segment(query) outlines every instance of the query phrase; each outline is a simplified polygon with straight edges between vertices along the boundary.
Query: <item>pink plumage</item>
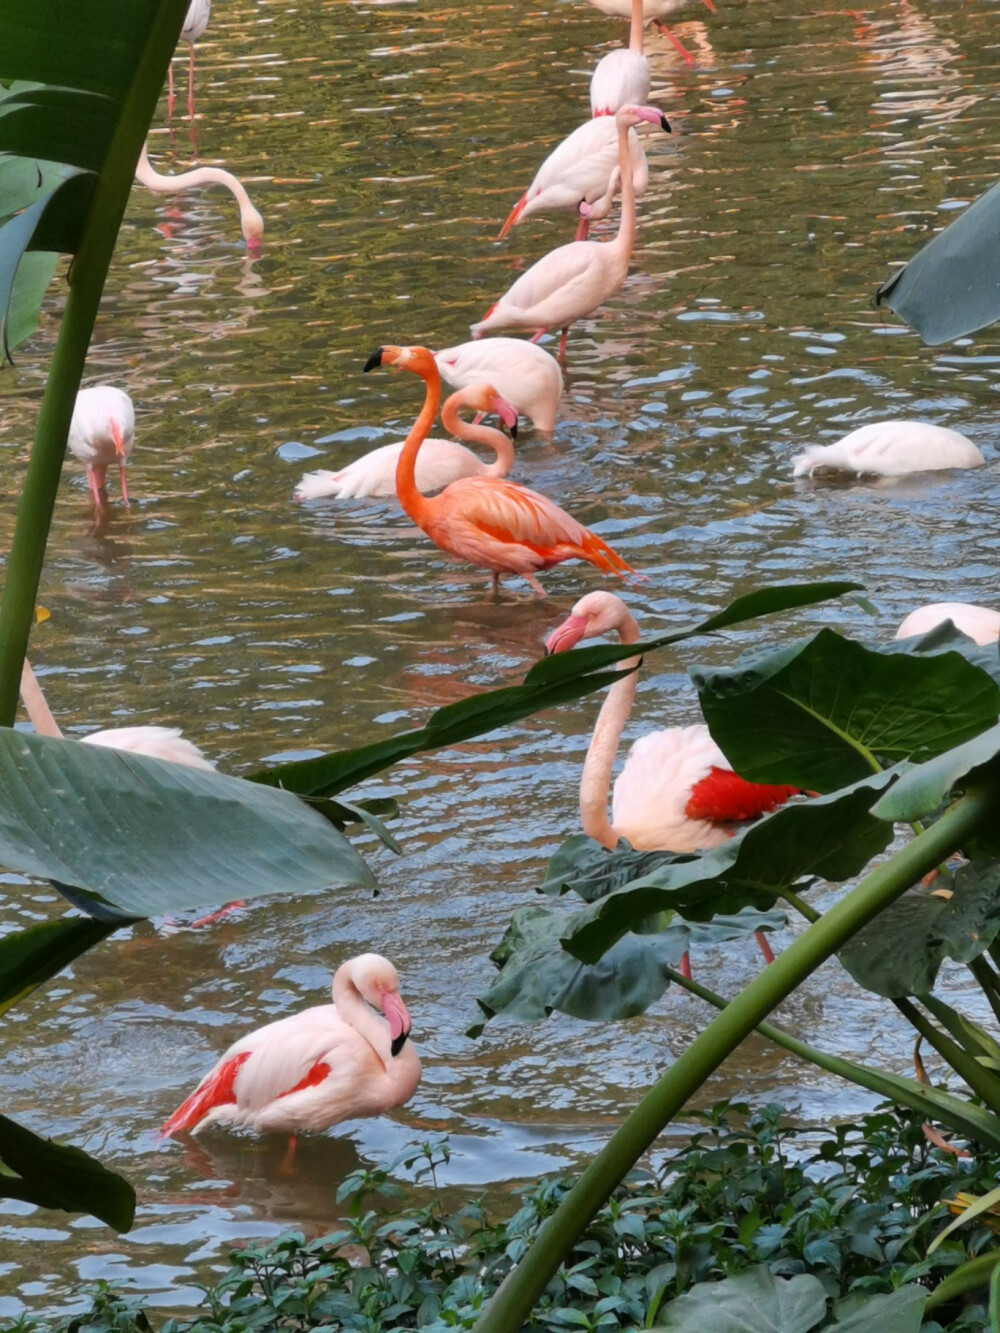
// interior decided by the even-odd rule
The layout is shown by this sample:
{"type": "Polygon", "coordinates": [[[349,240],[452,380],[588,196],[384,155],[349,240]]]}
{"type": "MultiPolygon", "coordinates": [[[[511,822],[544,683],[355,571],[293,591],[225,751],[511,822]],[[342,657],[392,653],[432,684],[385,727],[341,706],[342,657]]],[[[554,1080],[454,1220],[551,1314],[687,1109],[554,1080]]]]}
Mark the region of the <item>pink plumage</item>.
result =
{"type": "Polygon", "coordinates": [[[102,509],[106,501],[106,473],[109,466],[115,463],[119,469],[123,503],[128,504],[125,468],[134,447],[135,414],[131,399],[126,392],[112,385],[96,385],[79,391],[76,398],[67,440],[69,451],[85,466],[88,485],[96,508],[102,509]]]}
{"type": "Polygon", "coordinates": [[[935,628],[950,620],[957,629],[980,645],[996,643],[1000,637],[1000,611],[972,604],[956,602],[944,602],[924,605],[910,613],[900,625],[895,635],[896,639],[925,635],[935,628]]]}
{"type": "Polygon", "coordinates": [[[649,63],[644,53],[644,33],[643,0],[632,0],[629,47],[610,52],[598,62],[591,79],[590,98],[592,113],[595,117],[613,115],[623,106],[631,104],[645,104],[649,97],[651,78],[649,63]]]}
{"type": "Polygon", "coordinates": [[[332,978],[333,1003],[314,1007],[262,1027],[233,1043],[194,1091],[160,1129],[164,1136],[193,1131],[212,1123],[247,1126],[259,1132],[321,1130],[347,1119],[376,1115],[407,1102],[417,1088],[421,1073],[420,1061],[408,1039],[412,1022],[399,993],[398,975],[390,962],[378,954],[365,954],[343,963],[332,978]]]}
{"type": "Polygon", "coordinates": [[[538,430],[548,432],[553,429],[563,390],[562,374],[555,358],[543,348],[522,339],[500,336],[480,341],[470,341],[443,349],[434,355],[440,376],[457,390],[479,382],[487,382],[523,416],[527,416],[538,430]]]}

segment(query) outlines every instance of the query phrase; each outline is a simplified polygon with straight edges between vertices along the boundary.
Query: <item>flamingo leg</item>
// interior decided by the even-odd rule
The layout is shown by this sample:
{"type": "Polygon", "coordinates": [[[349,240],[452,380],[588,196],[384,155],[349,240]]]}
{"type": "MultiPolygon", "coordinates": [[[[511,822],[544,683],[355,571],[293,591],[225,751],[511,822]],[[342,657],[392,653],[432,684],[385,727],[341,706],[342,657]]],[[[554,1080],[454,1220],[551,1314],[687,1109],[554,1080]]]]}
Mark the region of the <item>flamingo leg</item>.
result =
{"type": "Polygon", "coordinates": [[[167,120],[169,125],[172,118],[175,100],[173,66],[172,58],[168,68],[168,88],[167,111],[167,120]]]}
{"type": "Polygon", "coordinates": [[[100,511],[104,506],[104,502],[96,474],[95,469],[87,467],[86,471],[86,475],[88,486],[94,502],[95,508],[100,511]]]}
{"type": "Polygon", "coordinates": [[[297,1146],[297,1134],[294,1133],[290,1135],[288,1147],[284,1158],[279,1169],[280,1174],[285,1175],[291,1175],[293,1171],[294,1159],[297,1146]]]}
{"type": "Polygon", "coordinates": [[[548,331],[548,327],[543,327],[537,331],[535,335],[530,340],[530,342],[535,343],[539,342],[540,340],[548,331]]]}
{"type": "Polygon", "coordinates": [[[531,588],[535,591],[538,596],[547,597],[546,591],[533,575],[526,573],[523,576],[531,588]]]}
{"type": "Polygon", "coordinates": [[[562,329],[562,331],[559,348],[559,358],[564,361],[565,359],[568,330],[568,325],[562,329]]]}
{"type": "Polygon", "coordinates": [[[695,65],[695,59],[668,27],[659,20],[656,20],[656,24],[659,30],[671,43],[689,66],[695,65]]]}
{"type": "Polygon", "coordinates": [[[245,905],[244,900],[236,900],[226,904],[216,911],[200,918],[191,923],[191,928],[200,928],[211,924],[221,919],[225,916],[245,905]]]}
{"type": "Polygon", "coordinates": [[[589,223],[588,219],[581,217],[578,222],[574,238],[575,241],[587,240],[589,232],[589,223]]]}
{"type": "Polygon", "coordinates": [[[195,54],[193,42],[189,48],[188,106],[189,119],[194,120],[194,72],[195,54]]]}
{"type": "Polygon", "coordinates": [[[775,961],[775,956],[763,932],[759,930],[755,932],[755,938],[757,942],[765,961],[765,965],[769,965],[775,961]]]}
{"type": "Polygon", "coordinates": [[[683,955],[680,964],[679,971],[684,978],[691,980],[692,976],[690,958],[690,954],[687,949],[683,955]]]}
{"type": "Polygon", "coordinates": [[[123,461],[119,466],[122,499],[125,507],[130,507],[126,481],[125,466],[123,461]]]}

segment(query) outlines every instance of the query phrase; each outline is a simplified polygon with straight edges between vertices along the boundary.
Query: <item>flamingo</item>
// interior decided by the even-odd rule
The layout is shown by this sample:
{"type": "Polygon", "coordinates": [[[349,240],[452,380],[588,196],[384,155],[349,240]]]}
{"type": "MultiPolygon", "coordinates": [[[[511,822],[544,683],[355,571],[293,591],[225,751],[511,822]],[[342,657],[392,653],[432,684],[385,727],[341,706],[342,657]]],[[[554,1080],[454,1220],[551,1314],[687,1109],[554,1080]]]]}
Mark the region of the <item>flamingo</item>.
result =
{"type": "MultiPolygon", "coordinates": [[[[703,723],[649,732],[633,745],[612,793],[612,818],[608,820],[607,807],[613,761],[636,694],[638,656],[618,664],[630,673],[611,686],[598,716],[580,781],[580,813],[583,832],[611,850],[623,836],[636,850],[658,850],[684,853],[721,845],[733,834],[733,824],[750,820],[781,805],[800,790],[790,786],[750,783],[737,776],[703,723]]],[[[550,634],[544,645],[548,654],[566,651],[582,640],[615,632],[622,644],[636,643],[640,637],[639,627],[623,601],[612,593],[594,592],[578,601],[569,617],[550,634]]],[[[774,957],[761,931],[755,935],[767,963],[774,957]]]]}
{"type": "Polygon", "coordinates": [[[894,420],[866,425],[829,445],[812,445],[793,459],[793,476],[812,476],[817,469],[889,476],[897,476],[915,472],[957,468],[973,468],[983,465],[986,459],[970,439],[951,429],[914,421],[894,420]]]}
{"type": "Polygon", "coordinates": [[[895,634],[896,640],[925,635],[938,626],[950,621],[962,633],[973,639],[977,644],[983,646],[995,643],[1000,639],[1000,612],[978,605],[959,602],[943,602],[924,605],[910,613],[900,625],[895,634]]]}
{"type": "Polygon", "coordinates": [[[628,104],[644,104],[648,101],[651,79],[649,63],[644,53],[644,33],[643,0],[631,0],[630,46],[607,53],[598,63],[591,78],[590,91],[591,110],[594,117],[613,115],[621,107],[628,104]]]}
{"type": "Polygon", "coordinates": [[[288,1132],[292,1136],[285,1166],[289,1165],[300,1130],[322,1130],[347,1119],[377,1115],[408,1101],[419,1084],[422,1065],[412,1045],[407,1042],[413,1024],[400,994],[397,970],[382,955],[367,953],[343,962],[332,977],[332,1004],[317,1005],[259,1028],[232,1044],[196,1088],[160,1128],[164,1137],[197,1130],[209,1124],[245,1125],[258,1132],[288,1132]]]}
{"type": "MultiPolygon", "coordinates": [[[[186,41],[189,47],[188,113],[191,120],[194,116],[194,44],[203,36],[209,21],[211,9],[211,0],[191,0],[180,35],[180,41],[186,41]]],[[[173,113],[174,97],[173,64],[168,65],[168,103],[167,118],[169,123],[173,113]]]]}
{"type": "MultiPolygon", "coordinates": [[[[617,127],[611,117],[602,115],[583,123],[556,147],[539,168],[532,183],[514,206],[503,225],[498,238],[503,239],[514,226],[539,213],[564,210],[578,212],[581,201],[591,204],[608,196],[612,174],[618,170],[620,158],[617,127]]],[[[648,182],[648,164],[637,135],[630,129],[628,136],[628,159],[635,198],[643,197],[648,182]]],[[[578,227],[576,240],[586,239],[588,226],[585,218],[578,227]]],[[[657,111],[656,122],[669,131],[667,121],[657,111]]]]}
{"type": "Polygon", "coordinates": [[[552,432],[563,389],[562,374],[557,361],[544,348],[521,339],[499,336],[485,340],[468,342],[444,349],[434,357],[442,378],[455,388],[462,388],[471,383],[485,381],[493,385],[504,399],[515,407],[520,415],[527,416],[539,431],[552,432]]]}
{"type": "MultiPolygon", "coordinates": [[[[643,25],[653,23],[665,35],[688,65],[694,65],[694,59],[679,40],[662,21],[665,16],[675,14],[688,6],[691,0],[642,0],[643,25]]],[[[591,0],[592,4],[607,14],[625,18],[630,16],[630,0],[591,0]]],[[[700,0],[712,12],[717,11],[713,0],[700,0]]]]}
{"type": "MultiPolygon", "coordinates": [[[[564,355],[569,324],[593,312],[621,287],[627,274],[636,232],[635,196],[629,156],[629,131],[641,121],[656,123],[669,130],[667,119],[656,108],[627,106],[619,110],[614,117],[618,140],[619,162],[622,177],[621,218],[617,236],[606,243],[576,240],[545,255],[515,281],[508,291],[488,310],[481,321],[470,327],[474,339],[491,329],[511,326],[536,329],[535,342],[550,328],[561,327],[560,355],[564,355]]],[[[603,117],[588,123],[597,127],[610,123],[603,117]]]]}
{"type": "Polygon", "coordinates": [[[381,346],[363,366],[366,372],[380,365],[393,365],[419,375],[426,383],[424,406],[405,442],[397,464],[396,485],[399,502],[416,524],[446,553],[492,571],[495,590],[501,573],[521,574],[537,594],[546,595],[534,576],[534,571],[547,569],[567,559],[585,559],[604,572],[634,572],[609,546],[546,497],[501,478],[467,477],[454,482],[436,497],[423,497],[415,483],[415,469],[418,453],[436,415],[440,394],[440,376],[432,353],[424,347],[381,346]]]}
{"type": "Polygon", "coordinates": [[[239,207],[241,228],[248,250],[254,251],[259,248],[264,229],[264,220],[252,203],[242,182],[232,173],[217,167],[202,167],[170,176],[158,173],[149,162],[145,143],[135,169],[136,179],[152,192],[166,194],[183,192],[203,185],[218,184],[228,189],[233,195],[239,207]]]}
{"type": "MultiPolygon", "coordinates": [[[[471,385],[451,395],[444,404],[441,415],[445,428],[460,439],[485,445],[495,451],[496,461],[486,465],[473,452],[450,440],[433,438],[425,439],[416,467],[416,487],[421,492],[438,490],[461,477],[479,476],[502,477],[509,471],[514,459],[513,447],[502,431],[461,420],[458,415],[460,407],[470,407],[481,413],[494,412],[516,433],[517,413],[489,384],[471,385]]],[[[401,442],[382,446],[361,457],[339,472],[317,471],[304,475],[295,489],[295,499],[300,501],[332,496],[339,498],[394,496],[397,462],[404,446],[401,442]]]]}
{"type": "Polygon", "coordinates": [[[129,504],[125,473],[125,466],[134,449],[135,414],[132,400],[126,392],[111,385],[96,385],[79,391],[76,398],[67,440],[69,451],[85,466],[87,481],[96,509],[101,510],[106,502],[106,474],[108,466],[116,462],[119,469],[123,503],[129,504]]]}

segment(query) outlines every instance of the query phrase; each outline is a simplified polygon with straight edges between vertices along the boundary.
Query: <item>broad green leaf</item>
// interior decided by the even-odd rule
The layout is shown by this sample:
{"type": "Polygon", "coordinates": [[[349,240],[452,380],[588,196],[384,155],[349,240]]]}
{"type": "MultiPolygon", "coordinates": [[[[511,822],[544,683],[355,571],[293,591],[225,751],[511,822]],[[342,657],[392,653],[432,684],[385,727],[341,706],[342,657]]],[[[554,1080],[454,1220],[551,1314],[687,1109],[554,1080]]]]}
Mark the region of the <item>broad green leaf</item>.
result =
{"type": "Polygon", "coordinates": [[[13,870],[62,882],[129,915],[140,916],[266,894],[302,892],[338,884],[372,885],[372,874],[345,838],[329,823],[294,796],[219,774],[71,741],[0,729],[0,862],[13,870]]]}
{"type": "Polygon", "coordinates": [[[84,919],[67,918],[62,920],[43,923],[0,937],[0,1014],[4,1013],[30,992],[116,929],[116,924],[84,919]]]}
{"type": "Polygon", "coordinates": [[[993,185],[878,288],[874,302],[886,305],[918,332],[925,343],[932,346],[969,334],[1000,319],[1000,255],[997,244],[1000,233],[1000,185],[993,185]]]}
{"type": "Polygon", "coordinates": [[[830,1333],[920,1333],[928,1291],[916,1283],[889,1293],[866,1294],[853,1293],[836,1302],[834,1308],[836,1322],[830,1326],[830,1333]]]}
{"type": "MultiPolygon", "coordinates": [[[[881,818],[912,821],[932,812],[946,800],[954,788],[967,779],[974,779],[978,772],[986,773],[1000,762],[1000,725],[995,725],[973,738],[911,769],[879,803],[875,811],[881,818]]],[[[1000,851],[1000,837],[987,837],[988,829],[978,836],[980,841],[1000,851]]]]}
{"type": "Polygon", "coordinates": [[[928,1255],[934,1252],[950,1234],[985,1213],[996,1208],[1000,1203],[1000,1186],[979,1197],[950,1222],[932,1241],[926,1250],[928,1255]]]}
{"type": "Polygon", "coordinates": [[[129,1230],[134,1219],[135,1193],[127,1181],[105,1168],[81,1150],[35,1135],[5,1116],[0,1116],[0,1197],[16,1198],[43,1207],[78,1213],[90,1213],[118,1232],[129,1230]]]}
{"type": "Polygon", "coordinates": [[[850,878],[887,846],[892,836],[892,826],[873,818],[868,811],[894,774],[884,772],[836,793],[802,803],[790,803],[751,826],[725,844],[685,861],[677,860],[616,891],[579,913],[566,937],[566,948],[584,962],[595,962],[612,943],[655,912],[673,910],[689,920],[706,920],[718,914],[733,914],[748,906],[762,911],[771,908],[781,892],[809,874],[833,881],[850,878]]]}
{"type": "Polygon", "coordinates": [[[59,255],[50,252],[35,251],[24,254],[19,265],[10,299],[4,331],[8,354],[34,334],[39,324],[40,307],[46,290],[58,264],[59,255]]]}
{"type": "Polygon", "coordinates": [[[809,1333],[824,1320],[826,1313],[826,1292],[819,1279],[809,1274],[801,1274],[789,1279],[773,1276],[766,1266],[760,1266],[722,1281],[700,1283],[663,1307],[656,1328],[659,1333],[733,1333],[809,1333]]]}
{"type": "Polygon", "coordinates": [[[425,727],[401,733],[370,745],[282,765],[248,774],[249,780],[312,796],[332,796],[413,754],[455,744],[471,739],[547,709],[576,699],[614,682],[621,673],[598,669],[635,655],[764,615],[814,604],[862,587],[854,582],[778,586],[741,597],[716,615],[637,645],[588,648],[544,658],[531,667],[522,685],[487,691],[436,711],[425,727]]]}
{"type": "Polygon", "coordinates": [[[995,1249],[968,1261],[952,1272],[929,1294],[925,1306],[925,1312],[949,1303],[965,1293],[990,1283],[994,1272],[1000,1264],[1000,1249],[995,1249]]]}
{"type": "Polygon", "coordinates": [[[593,902],[637,879],[643,878],[661,866],[689,860],[690,855],[667,852],[641,852],[633,849],[622,839],[614,850],[609,850],[584,833],[571,835],[550,858],[540,891],[552,897],[571,891],[587,902],[593,902]]]}
{"type": "MultiPolygon", "coordinates": [[[[747,910],[733,917],[718,917],[703,925],[675,921],[654,933],[623,936],[596,964],[583,964],[562,949],[561,934],[570,919],[566,913],[530,906],[516,911],[501,943],[490,956],[502,969],[499,979],[477,1001],[486,1021],[500,1013],[527,1022],[539,1021],[555,1010],[589,1021],[620,1020],[646,1011],[662,994],[670,982],[667,969],[678,965],[686,949],[746,938],[758,929],[778,930],[788,922],[784,912],[759,913],[747,910]]],[[[481,1034],[484,1022],[467,1031],[472,1038],[481,1034]]]]}
{"type": "Polygon", "coordinates": [[[956,652],[915,655],[893,644],[876,651],[825,629],[810,640],[745,656],[733,668],[691,670],[710,731],[738,773],[750,781],[787,784],[828,792],[898,761],[934,756],[969,739],[996,721],[1000,706],[1000,685],[956,652]]]}

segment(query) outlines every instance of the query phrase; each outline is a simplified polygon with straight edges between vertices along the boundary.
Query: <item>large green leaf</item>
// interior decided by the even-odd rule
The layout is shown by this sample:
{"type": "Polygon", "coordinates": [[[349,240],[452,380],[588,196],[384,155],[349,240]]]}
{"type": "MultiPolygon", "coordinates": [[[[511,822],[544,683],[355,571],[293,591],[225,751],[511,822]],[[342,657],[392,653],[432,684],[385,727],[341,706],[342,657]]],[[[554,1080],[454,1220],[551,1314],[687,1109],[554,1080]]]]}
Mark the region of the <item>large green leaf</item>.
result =
{"type": "MultiPolygon", "coordinates": [[[[909,770],[889,793],[881,799],[875,811],[881,818],[911,821],[920,818],[938,808],[959,784],[975,780],[977,775],[984,776],[1000,762],[1000,725],[995,725],[972,739],[909,770]]],[[[989,829],[984,828],[977,836],[979,843],[1000,851],[1000,828],[996,828],[991,838],[989,829]]]]}
{"type": "Polygon", "coordinates": [[[893,644],[875,651],[826,629],[810,640],[745,656],[733,668],[691,670],[710,731],[738,773],[750,781],[787,784],[825,792],[862,778],[877,767],[938,754],[970,738],[995,722],[1000,708],[1000,685],[955,651],[916,655],[893,644]]]}
{"type": "Polygon", "coordinates": [[[830,1326],[830,1333],[918,1333],[922,1326],[924,1310],[929,1293],[926,1288],[914,1283],[890,1293],[869,1294],[862,1292],[853,1292],[836,1302],[834,1310],[836,1322],[830,1326]]]}
{"type": "Polygon", "coordinates": [[[827,1310],[825,1288],[818,1278],[810,1274],[801,1274],[788,1279],[774,1276],[766,1266],[759,1266],[736,1276],[716,1282],[699,1283],[663,1307],[656,1328],[659,1333],[810,1333],[825,1319],[827,1310]]]}
{"type": "Polygon", "coordinates": [[[909,262],[881,285],[875,295],[876,304],[886,304],[919,333],[926,345],[936,345],[973,332],[1000,319],[1000,183],[990,188],[928,243],[909,262]]]}
{"type": "Polygon", "coordinates": [[[117,1231],[128,1231],[134,1218],[135,1194],[128,1182],[105,1168],[81,1150],[35,1135],[5,1116],[0,1116],[0,1197],[17,1198],[43,1207],[93,1215],[117,1231]]]}
{"type": "Polygon", "coordinates": [[[372,885],[372,875],[345,837],[295,796],[216,773],[71,741],[0,729],[0,862],[17,871],[60,881],[128,915],[141,916],[263,894],[300,892],[339,884],[372,885]]]}
{"type": "Polygon", "coordinates": [[[780,586],[741,597],[716,615],[637,645],[589,648],[542,659],[531,668],[522,685],[487,691],[437,710],[424,728],[408,731],[365,746],[281,765],[249,774],[248,779],[310,796],[332,796],[411,755],[472,739],[551,707],[576,699],[614,682],[621,673],[599,670],[620,660],[757,617],[812,604],[859,589],[861,585],[850,582],[780,586]]]}
{"type": "Polygon", "coordinates": [[[691,860],[690,855],[655,851],[647,852],[635,851],[623,838],[615,849],[609,850],[584,833],[573,835],[560,846],[550,859],[540,891],[553,897],[571,891],[586,902],[594,902],[613,891],[650,874],[661,866],[691,860]]]}
{"type": "Polygon", "coordinates": [[[565,937],[565,947],[583,962],[596,962],[613,943],[656,912],[672,910],[690,920],[706,920],[718,914],[734,914],[746,906],[765,911],[772,907],[783,889],[790,888],[804,876],[813,875],[836,882],[858,874],[870,859],[889,844],[893,828],[868,813],[878,796],[895,775],[884,772],[829,796],[787,805],[742,832],[727,843],[686,861],[675,861],[614,892],[579,913],[565,937]]]}
{"type": "Polygon", "coordinates": [[[0,939],[0,1014],[4,1013],[22,998],[117,928],[117,923],[103,922],[87,919],[66,918],[58,921],[42,923],[7,935],[0,939]]]}

